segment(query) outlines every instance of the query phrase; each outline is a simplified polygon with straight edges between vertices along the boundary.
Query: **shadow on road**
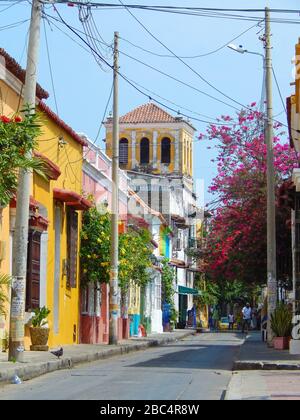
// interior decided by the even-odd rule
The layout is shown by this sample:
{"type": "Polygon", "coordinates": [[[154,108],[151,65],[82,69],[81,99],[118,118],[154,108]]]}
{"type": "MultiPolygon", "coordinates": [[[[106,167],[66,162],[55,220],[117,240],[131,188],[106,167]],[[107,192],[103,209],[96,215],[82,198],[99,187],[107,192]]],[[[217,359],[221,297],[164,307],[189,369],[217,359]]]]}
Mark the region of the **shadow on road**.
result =
{"type": "Polygon", "coordinates": [[[221,344],[215,345],[210,345],[206,343],[200,343],[198,344],[184,345],[185,350],[177,351],[156,357],[152,359],[138,363],[126,366],[126,367],[147,368],[168,368],[187,369],[222,370],[232,370],[233,366],[233,361],[237,356],[240,347],[239,343],[226,345],[221,344]]]}

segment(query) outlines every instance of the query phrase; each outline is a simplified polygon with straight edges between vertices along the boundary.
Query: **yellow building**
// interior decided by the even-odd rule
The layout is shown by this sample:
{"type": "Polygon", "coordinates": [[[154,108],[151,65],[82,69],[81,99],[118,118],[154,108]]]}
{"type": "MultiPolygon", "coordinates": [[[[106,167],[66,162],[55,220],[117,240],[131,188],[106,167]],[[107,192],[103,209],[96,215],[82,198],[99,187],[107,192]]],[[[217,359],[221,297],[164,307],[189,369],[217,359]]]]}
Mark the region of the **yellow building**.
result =
{"type": "MultiPolygon", "coordinates": [[[[178,173],[188,177],[192,177],[193,169],[193,138],[195,131],[194,127],[180,117],[174,117],[153,103],[148,103],[137,108],[121,117],[120,120],[120,165],[122,169],[129,170],[139,170],[145,167],[149,167],[154,174],[165,174],[178,173]]],[[[112,152],[112,119],[108,119],[106,123],[106,152],[111,158],[112,152]]]]}
{"type": "MultiPolygon", "coordinates": [[[[3,208],[5,209],[0,208],[0,274],[10,274],[10,268],[9,264],[10,260],[9,237],[9,208],[3,208]]],[[[7,315],[0,315],[0,351],[2,350],[2,346],[4,343],[2,340],[6,338],[6,329],[5,329],[7,321],[7,315]]]]}
{"type": "MultiPolygon", "coordinates": [[[[47,306],[51,311],[48,318],[50,330],[49,345],[53,347],[59,345],[77,343],[79,335],[79,237],[81,221],[81,210],[87,209],[91,204],[82,196],[82,167],[84,140],[78,135],[53,112],[43,101],[49,95],[38,85],[37,90],[37,109],[40,115],[42,133],[38,141],[38,149],[34,153],[43,160],[47,168],[47,180],[35,173],[32,177],[30,208],[28,252],[28,263],[26,293],[26,319],[30,318],[32,310],[38,307],[47,306]]],[[[4,114],[8,116],[14,114],[22,105],[22,99],[20,93],[23,89],[25,73],[13,59],[4,51],[0,49],[1,61],[3,78],[0,82],[1,96],[5,101],[2,105],[4,114]]],[[[9,272],[11,257],[10,252],[13,235],[16,203],[13,199],[9,208],[3,212],[6,222],[1,228],[7,251],[5,260],[2,264],[4,270],[9,272]]],[[[26,349],[29,344],[29,337],[26,341],[26,349]]],[[[26,336],[28,332],[26,327],[26,336]]]]}

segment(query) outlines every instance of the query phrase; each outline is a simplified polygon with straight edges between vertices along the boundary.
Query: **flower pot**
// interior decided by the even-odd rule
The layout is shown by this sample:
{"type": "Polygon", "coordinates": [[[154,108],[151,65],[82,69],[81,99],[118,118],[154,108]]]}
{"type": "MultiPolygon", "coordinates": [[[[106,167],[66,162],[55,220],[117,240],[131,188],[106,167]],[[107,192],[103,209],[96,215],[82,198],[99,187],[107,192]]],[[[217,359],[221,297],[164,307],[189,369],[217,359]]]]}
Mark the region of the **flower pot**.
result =
{"type": "Polygon", "coordinates": [[[275,337],[273,341],[274,349],[279,350],[288,350],[289,348],[289,337],[275,337]]]}
{"type": "Polygon", "coordinates": [[[30,333],[32,345],[30,346],[30,350],[33,351],[48,351],[49,349],[47,345],[50,330],[49,328],[35,327],[30,327],[30,333]]]}

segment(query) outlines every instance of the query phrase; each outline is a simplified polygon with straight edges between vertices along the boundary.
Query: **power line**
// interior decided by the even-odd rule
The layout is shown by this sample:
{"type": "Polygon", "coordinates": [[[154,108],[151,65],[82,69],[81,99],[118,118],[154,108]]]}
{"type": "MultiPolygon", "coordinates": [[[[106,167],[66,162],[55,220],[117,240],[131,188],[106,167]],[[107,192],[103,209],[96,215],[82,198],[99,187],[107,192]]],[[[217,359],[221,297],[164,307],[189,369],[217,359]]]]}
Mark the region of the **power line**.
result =
{"type": "MultiPolygon", "coordinates": [[[[0,27],[0,31],[2,31],[12,29],[22,25],[25,23],[30,21],[30,19],[25,19],[27,20],[23,20],[13,23],[0,27]]],[[[1,14],[1,10],[0,12],[1,14]]]]}
{"type": "MultiPolygon", "coordinates": [[[[171,75],[160,70],[136,58],[129,55],[121,50],[119,50],[120,53],[129,58],[163,75],[164,76],[169,78],[185,86],[190,88],[195,91],[204,95],[235,110],[239,111],[240,109],[232,105],[227,103],[224,101],[213,96],[175,77],[171,76],[171,75]]],[[[59,21],[66,26],[78,37],[90,48],[92,48],[79,34],[77,29],[73,27],[68,24],[63,20],[59,21]]],[[[112,69],[112,67],[102,56],[101,59],[103,61],[112,69]]],[[[50,15],[46,15],[51,19],[58,20],[50,15]]],[[[149,95],[144,95],[147,96],[149,99],[149,95]]],[[[62,20],[61,16],[60,17],[62,20]]]]}
{"type": "Polygon", "coordinates": [[[233,102],[242,107],[244,107],[244,105],[234,99],[214,86],[212,83],[207,80],[198,72],[175,53],[158,38],[132,13],[129,9],[124,6],[123,0],[119,0],[119,1],[126,9],[128,12],[150,36],[154,39],[167,50],[175,57],[184,65],[188,68],[195,74],[205,83],[214,90],[226,98],[233,102]]]}
{"type": "MultiPolygon", "coordinates": [[[[252,29],[258,26],[258,24],[255,24],[235,37],[216,49],[204,54],[200,54],[191,56],[179,56],[180,58],[185,59],[192,59],[206,57],[214,54],[220,51],[225,48],[231,43],[238,39],[243,35],[250,31],[252,29]]],[[[144,48],[122,37],[120,37],[120,39],[139,49],[152,55],[164,58],[177,58],[173,55],[159,54],[144,48]]]]}
{"type": "Polygon", "coordinates": [[[272,65],[272,70],[273,74],[276,84],[277,88],[282,104],[284,111],[286,114],[287,116],[287,110],[286,105],[284,101],[283,96],[281,92],[281,91],[275,71],[273,66],[272,65]]]}
{"type": "Polygon", "coordinates": [[[11,8],[14,7],[14,6],[19,4],[25,0],[19,0],[17,1],[16,1],[11,4],[3,9],[0,10],[0,13],[2,13],[11,8]]]}
{"type": "MultiPolygon", "coordinates": [[[[105,121],[105,117],[106,117],[109,105],[110,104],[113,91],[113,86],[112,84],[107,102],[105,108],[101,122],[100,126],[97,133],[95,140],[92,142],[92,146],[87,148],[87,150],[82,159],[86,159],[85,158],[91,149],[97,142],[103,125],[105,121]]],[[[70,162],[70,164],[73,164],[79,161],[79,160],[75,161],[70,162]]]]}
{"type": "Polygon", "coordinates": [[[219,120],[214,117],[208,116],[204,114],[201,114],[197,112],[184,107],[181,105],[179,105],[176,103],[159,95],[159,94],[150,90],[144,86],[131,79],[127,77],[127,79],[141,88],[145,90],[151,94],[152,95],[156,96],[161,99],[176,106],[181,109],[183,109],[186,111],[191,112],[191,113],[199,116],[205,118],[212,120],[216,120],[216,123],[219,123],[219,120]]]}
{"type": "MultiPolygon", "coordinates": [[[[142,9],[146,9],[145,10],[154,8],[164,10],[190,10],[195,11],[218,12],[243,12],[247,13],[258,12],[264,13],[266,9],[262,8],[214,8],[200,7],[196,7],[161,5],[155,5],[127,4],[122,7],[142,9]]],[[[94,2],[88,2],[88,6],[119,8],[119,4],[108,3],[94,2]]],[[[299,15],[300,10],[292,9],[273,9],[275,8],[269,10],[274,13],[295,13],[299,15]]],[[[74,0],[75,1],[63,0],[58,0],[57,3],[70,3],[76,5],[86,5],[86,2],[74,0]]]]}
{"type": "MultiPolygon", "coordinates": [[[[62,23],[66,26],[78,37],[95,53],[98,54],[99,58],[109,67],[113,70],[113,66],[110,64],[94,50],[92,46],[80,36],[76,29],[75,29],[66,22],[59,13],[56,7],[54,6],[55,10],[60,18],[62,23]]],[[[161,102],[154,99],[140,89],[127,79],[122,73],[118,72],[121,77],[136,90],[140,93],[145,96],[149,99],[151,99],[160,105],[176,113],[178,111],[166,105],[161,102]]],[[[239,111],[240,109],[226,103],[214,97],[212,98],[221,102],[239,111]]],[[[181,115],[186,117],[192,120],[200,120],[180,112],[181,115]]],[[[287,125],[277,120],[273,119],[273,121],[282,125],[283,126],[288,127],[287,125]]],[[[241,104],[242,107],[248,110],[253,110],[248,106],[244,106],[246,105],[241,104]]],[[[210,123],[214,124],[214,122],[200,121],[210,124],[210,123]]],[[[182,83],[179,79],[176,79],[177,82],[182,83]]],[[[51,18],[53,16],[46,15],[51,18]]],[[[202,93],[204,93],[197,89],[195,89],[202,93]]],[[[169,75],[165,74],[166,75],[169,77],[169,75]]],[[[140,60],[134,59],[138,61],[140,60]]]]}
{"type": "Polygon", "coordinates": [[[46,27],[45,20],[43,20],[44,28],[45,39],[47,54],[49,68],[51,81],[54,98],[55,106],[57,115],[59,115],[58,104],[57,100],[55,87],[54,82],[52,66],[50,56],[48,41],[46,27]]]}
{"type": "MultiPolygon", "coordinates": [[[[92,8],[107,10],[118,10],[123,8],[147,11],[152,11],[175,14],[195,16],[199,17],[218,18],[245,21],[254,21],[259,22],[262,18],[258,16],[251,16],[223,13],[226,12],[265,12],[265,9],[220,9],[206,8],[184,7],[160,6],[140,5],[124,4],[124,6],[116,4],[102,3],[98,3],[74,2],[62,1],[59,3],[67,3],[79,6],[88,4],[92,8]]],[[[300,24],[300,19],[272,18],[271,21],[275,23],[290,24],[300,24]]],[[[295,13],[299,14],[299,11],[295,10],[281,9],[271,9],[271,12],[276,13],[295,13]]]]}

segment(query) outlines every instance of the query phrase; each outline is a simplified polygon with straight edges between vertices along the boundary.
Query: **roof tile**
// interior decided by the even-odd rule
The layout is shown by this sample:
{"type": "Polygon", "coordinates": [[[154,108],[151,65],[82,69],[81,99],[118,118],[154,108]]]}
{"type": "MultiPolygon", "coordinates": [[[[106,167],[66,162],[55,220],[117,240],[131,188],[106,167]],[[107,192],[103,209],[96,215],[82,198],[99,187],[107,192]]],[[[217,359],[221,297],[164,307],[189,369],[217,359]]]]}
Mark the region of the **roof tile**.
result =
{"type": "Polygon", "coordinates": [[[120,123],[123,124],[153,123],[173,123],[178,122],[178,118],[174,117],[155,104],[151,103],[147,103],[138,107],[132,111],[131,111],[120,118],[120,123]]]}

